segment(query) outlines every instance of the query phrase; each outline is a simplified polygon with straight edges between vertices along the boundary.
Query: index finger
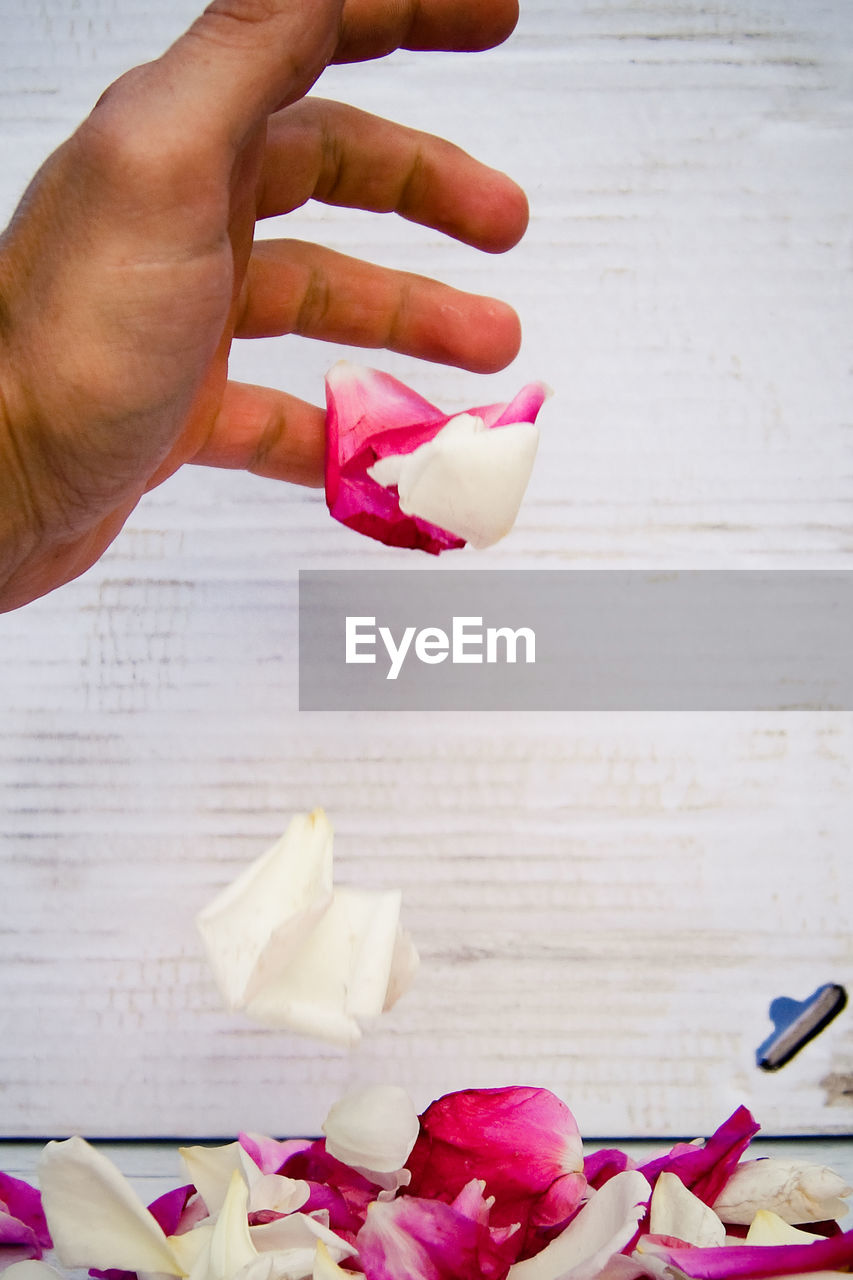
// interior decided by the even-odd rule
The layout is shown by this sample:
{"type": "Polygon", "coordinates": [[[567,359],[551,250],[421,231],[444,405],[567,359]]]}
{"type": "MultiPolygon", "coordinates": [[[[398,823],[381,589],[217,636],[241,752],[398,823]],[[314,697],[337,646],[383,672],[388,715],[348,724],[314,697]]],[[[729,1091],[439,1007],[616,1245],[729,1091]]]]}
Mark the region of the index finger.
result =
{"type": "Polygon", "coordinates": [[[519,14],[518,0],[381,0],[345,0],[339,41],[333,60],[340,63],[380,58],[398,49],[418,50],[481,51],[503,43],[515,28],[519,14]]]}

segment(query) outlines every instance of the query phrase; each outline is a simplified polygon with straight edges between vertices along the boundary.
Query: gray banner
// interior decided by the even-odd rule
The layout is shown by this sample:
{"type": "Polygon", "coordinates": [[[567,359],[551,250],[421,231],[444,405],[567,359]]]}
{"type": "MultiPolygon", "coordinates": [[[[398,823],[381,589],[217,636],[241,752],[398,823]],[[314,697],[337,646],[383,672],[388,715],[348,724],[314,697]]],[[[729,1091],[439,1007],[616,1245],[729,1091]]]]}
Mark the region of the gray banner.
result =
{"type": "Polygon", "coordinates": [[[300,710],[730,710],[853,709],[853,572],[432,571],[338,572],[300,572],[300,710]]]}

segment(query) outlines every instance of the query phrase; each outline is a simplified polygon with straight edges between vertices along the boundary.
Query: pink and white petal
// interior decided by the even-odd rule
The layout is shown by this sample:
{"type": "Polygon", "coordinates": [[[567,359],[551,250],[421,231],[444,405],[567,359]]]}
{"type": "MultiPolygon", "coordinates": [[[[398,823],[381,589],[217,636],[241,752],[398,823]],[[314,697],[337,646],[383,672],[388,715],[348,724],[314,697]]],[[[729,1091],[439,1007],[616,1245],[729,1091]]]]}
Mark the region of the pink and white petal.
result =
{"type": "Polygon", "coordinates": [[[242,1008],[288,964],[331,901],[333,829],[322,811],[317,810],[309,814],[296,814],[283,836],[198,914],[196,923],[207,948],[210,964],[228,1008],[242,1008]]]}
{"type": "Polygon", "coordinates": [[[219,1214],[229,1189],[233,1173],[242,1170],[241,1154],[243,1150],[239,1142],[235,1142],[214,1147],[195,1146],[179,1148],[179,1153],[186,1175],[199,1192],[212,1218],[219,1214]]]}
{"type": "Polygon", "coordinates": [[[656,1260],[692,1280],[758,1280],[848,1268],[853,1264],[853,1231],[828,1238],[816,1236],[813,1243],[782,1245],[742,1245],[711,1248],[670,1247],[647,1238],[640,1241],[637,1251],[638,1259],[656,1260]]]}
{"type": "MultiPolygon", "coordinates": [[[[344,361],[338,361],[326,374],[327,416],[327,438],[332,448],[332,465],[343,465],[359,454],[376,436],[383,436],[392,431],[400,433],[400,439],[392,442],[398,445],[408,432],[426,423],[441,423],[447,418],[438,408],[400,381],[385,373],[344,361]]],[[[402,448],[388,447],[387,452],[407,452],[402,448]]]]}
{"type": "MultiPolygon", "coordinates": [[[[464,539],[447,527],[435,523],[432,515],[420,516],[418,503],[400,505],[397,494],[367,473],[369,468],[382,459],[409,457],[434,439],[449,421],[449,417],[389,375],[340,363],[327,374],[327,413],[326,500],[332,516],[352,529],[390,545],[420,549],[433,554],[464,545],[464,539]]],[[[488,427],[532,422],[544,398],[544,388],[534,385],[525,389],[509,404],[490,405],[474,411],[488,427]]]]}
{"type": "Polygon", "coordinates": [[[290,1157],[309,1148],[312,1144],[312,1139],[298,1139],[281,1141],[262,1135],[240,1131],[238,1141],[264,1175],[278,1172],[290,1157]]]}
{"type": "Polygon", "coordinates": [[[370,1179],[372,1173],[390,1174],[402,1169],[419,1134],[419,1118],[408,1093],[401,1087],[390,1085],[374,1085],[351,1091],[331,1107],[322,1126],[328,1153],[338,1160],[355,1168],[370,1179]]]}
{"type": "Polygon", "coordinates": [[[625,1171],[614,1176],[582,1207],[567,1227],[536,1256],[517,1263],[510,1269],[508,1280],[596,1280],[612,1258],[628,1244],[636,1233],[637,1224],[646,1212],[651,1191],[648,1181],[638,1171],[625,1171]]]}
{"type": "Polygon", "coordinates": [[[770,1209],[789,1223],[821,1222],[843,1217],[848,1208],[844,1198],[853,1194],[853,1189],[834,1171],[819,1165],[770,1157],[742,1162],[737,1165],[714,1204],[715,1210],[726,1223],[748,1225],[759,1209],[770,1209]]]}
{"type": "Polygon", "coordinates": [[[181,1269],[162,1229],[113,1163],[78,1136],[62,1142],[51,1142],[44,1148],[38,1168],[44,1211],[58,1257],[65,1266],[155,1272],[180,1275],[181,1269]]]}
{"type": "Polygon", "coordinates": [[[649,1229],[652,1234],[676,1237],[688,1244],[708,1247],[719,1246],[725,1243],[725,1227],[715,1212],[689,1190],[674,1173],[663,1171],[657,1178],[651,1200],[649,1218],[649,1229]]]}

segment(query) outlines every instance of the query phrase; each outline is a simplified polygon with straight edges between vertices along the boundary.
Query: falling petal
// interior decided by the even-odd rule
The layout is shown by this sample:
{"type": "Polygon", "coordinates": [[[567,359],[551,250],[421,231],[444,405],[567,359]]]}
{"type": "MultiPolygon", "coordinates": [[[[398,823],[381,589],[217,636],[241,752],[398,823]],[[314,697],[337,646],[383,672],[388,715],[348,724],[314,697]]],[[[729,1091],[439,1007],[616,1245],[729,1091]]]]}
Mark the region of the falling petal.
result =
{"type": "Polygon", "coordinates": [[[420,963],[418,952],[410,934],[400,926],[398,926],[393,950],[388,984],[382,1011],[388,1012],[410,988],[414,982],[420,963]]]}
{"type": "Polygon", "coordinates": [[[788,1161],[772,1157],[738,1163],[714,1204],[714,1209],[726,1223],[749,1225],[758,1209],[772,1210],[787,1222],[795,1224],[824,1221],[843,1217],[848,1208],[843,1198],[852,1195],[853,1191],[841,1177],[828,1168],[805,1162],[788,1161]]]}
{"type": "Polygon", "coordinates": [[[159,1272],[180,1276],[181,1269],[162,1229],[115,1166],[81,1138],[74,1137],[63,1142],[48,1142],[39,1162],[39,1174],[44,1210],[58,1256],[65,1266],[159,1272]]]}
{"type": "Polygon", "coordinates": [[[250,1001],[245,1012],[264,1025],[297,1031],[349,1047],[362,1038],[358,1018],[376,1017],[382,1012],[389,983],[398,930],[401,897],[398,891],[375,892],[346,887],[335,889],[332,902],[301,947],[297,962],[250,1001]]]}
{"type": "MultiPolygon", "coordinates": [[[[291,1030],[349,1047],[357,1043],[362,1034],[359,1019],[376,1018],[398,998],[414,975],[418,954],[400,926],[401,894],[397,891],[371,891],[345,887],[332,888],[332,829],[321,810],[294,818],[283,838],[197,917],[207,945],[213,969],[229,1007],[243,1008],[248,1016],[270,1028],[291,1030]]],[[[269,1152],[257,1153],[263,1162],[269,1152]]]]}
{"type": "Polygon", "coordinates": [[[322,1126],[326,1139],[326,1150],[335,1158],[356,1168],[370,1178],[370,1173],[392,1173],[402,1169],[419,1134],[419,1118],[411,1100],[404,1089],[389,1085],[378,1085],[353,1091],[332,1106],[322,1126]]]}
{"type": "Polygon", "coordinates": [[[312,813],[295,815],[284,835],[199,914],[196,921],[206,945],[213,971],[229,1009],[245,1005],[289,963],[332,899],[332,828],[321,809],[312,813]]]}
{"type": "Polygon", "coordinates": [[[625,1171],[614,1176],[584,1205],[566,1228],[536,1256],[517,1263],[509,1271],[508,1280],[595,1280],[612,1257],[619,1254],[634,1236],[638,1222],[646,1211],[651,1191],[648,1181],[638,1171],[625,1171]]]}
{"type": "Polygon", "coordinates": [[[664,1171],[657,1177],[650,1205],[649,1228],[652,1234],[676,1237],[687,1244],[710,1247],[724,1244],[726,1234],[724,1225],[717,1214],[687,1188],[675,1174],[664,1171]]]}

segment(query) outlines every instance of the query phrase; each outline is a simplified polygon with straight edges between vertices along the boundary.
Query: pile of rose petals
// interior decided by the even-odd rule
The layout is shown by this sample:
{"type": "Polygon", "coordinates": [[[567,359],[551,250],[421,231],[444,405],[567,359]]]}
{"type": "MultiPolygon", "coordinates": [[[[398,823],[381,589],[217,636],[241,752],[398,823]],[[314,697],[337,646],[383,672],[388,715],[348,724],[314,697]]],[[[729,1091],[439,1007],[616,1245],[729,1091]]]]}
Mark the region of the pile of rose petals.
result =
{"type": "Polygon", "coordinates": [[[478,548],[488,547],[507,534],[514,524],[531,474],[540,436],[534,422],[548,393],[543,384],[529,384],[509,403],[484,406],[451,417],[390,375],[341,361],[330,370],[326,379],[327,416],[325,481],[327,505],[333,517],[352,529],[385,544],[437,554],[469,543],[478,548]]]}
{"type": "Polygon", "coordinates": [[[150,1274],[204,1280],[346,1280],[354,1274],[374,1280],[627,1280],[641,1277],[706,1280],[742,1277],[828,1277],[848,1274],[853,1266],[853,1234],[838,1227],[851,1190],[828,1168],[771,1158],[743,1159],[758,1125],[741,1107],[704,1143],[681,1143],[639,1166],[615,1148],[584,1156],[576,1123],[569,1109],[547,1090],[521,1087],[462,1091],[438,1099],[419,1118],[403,1089],[379,1085],[350,1095],[331,1108],[321,1140],[280,1141],[246,1133],[227,1146],[183,1148],[184,1184],[145,1208],[113,1163],[78,1137],[46,1146],[39,1169],[42,1196],[15,1178],[0,1179],[0,1266],[9,1266],[3,1280],[55,1280],[56,1272],[40,1259],[50,1246],[64,1268],[88,1267],[100,1280],[130,1280],[150,1274]]]}

